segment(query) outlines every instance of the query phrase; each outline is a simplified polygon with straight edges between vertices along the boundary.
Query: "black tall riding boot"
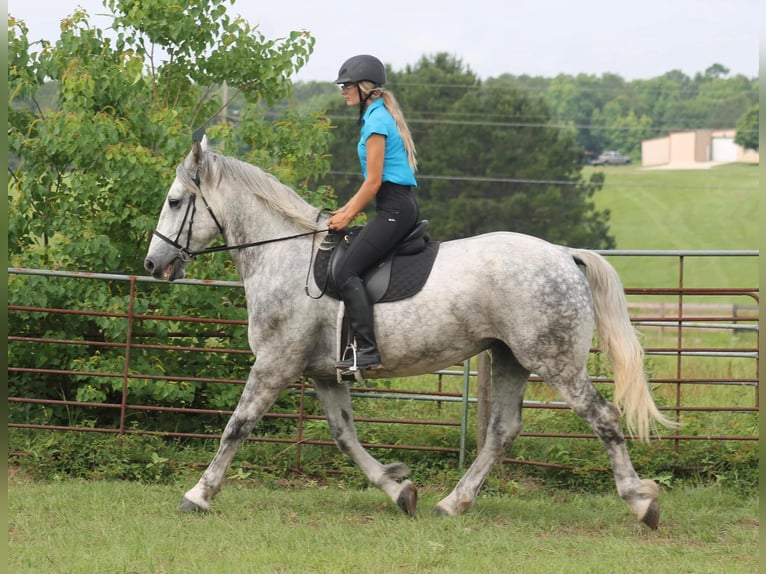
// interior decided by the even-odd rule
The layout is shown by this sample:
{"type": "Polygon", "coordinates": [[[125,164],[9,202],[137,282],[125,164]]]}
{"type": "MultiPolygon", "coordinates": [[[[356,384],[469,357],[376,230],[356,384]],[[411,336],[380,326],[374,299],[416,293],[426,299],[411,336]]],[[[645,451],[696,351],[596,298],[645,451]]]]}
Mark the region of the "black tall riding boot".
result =
{"type": "Polygon", "coordinates": [[[374,329],[373,307],[370,303],[362,281],[359,277],[352,277],[346,281],[340,290],[345,307],[356,343],[352,356],[336,363],[336,369],[376,369],[382,367],[380,356],[378,352],[374,329]]]}

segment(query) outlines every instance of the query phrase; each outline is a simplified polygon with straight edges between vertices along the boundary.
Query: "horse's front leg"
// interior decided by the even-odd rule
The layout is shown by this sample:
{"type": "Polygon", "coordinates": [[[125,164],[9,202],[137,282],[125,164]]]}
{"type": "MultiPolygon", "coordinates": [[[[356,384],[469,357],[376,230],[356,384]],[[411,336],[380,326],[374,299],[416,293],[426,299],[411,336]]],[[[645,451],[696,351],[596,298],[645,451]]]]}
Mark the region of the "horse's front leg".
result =
{"type": "Polygon", "coordinates": [[[249,436],[256,423],[265,415],[275,402],[281,391],[287,387],[291,381],[296,379],[299,375],[294,376],[283,369],[269,367],[266,360],[258,359],[251,369],[241,397],[223,432],[218,450],[210,464],[194,487],[185,493],[179,507],[183,511],[209,511],[210,501],[221,489],[228,468],[238,448],[249,436]]]}
{"type": "Polygon", "coordinates": [[[385,493],[403,511],[411,516],[415,515],[417,504],[417,491],[411,480],[403,480],[409,473],[407,466],[399,462],[383,465],[366,451],[359,441],[354,423],[350,394],[347,385],[338,384],[336,380],[314,380],[316,392],[325,412],[333,439],[340,450],[353,459],[370,481],[385,493]]]}

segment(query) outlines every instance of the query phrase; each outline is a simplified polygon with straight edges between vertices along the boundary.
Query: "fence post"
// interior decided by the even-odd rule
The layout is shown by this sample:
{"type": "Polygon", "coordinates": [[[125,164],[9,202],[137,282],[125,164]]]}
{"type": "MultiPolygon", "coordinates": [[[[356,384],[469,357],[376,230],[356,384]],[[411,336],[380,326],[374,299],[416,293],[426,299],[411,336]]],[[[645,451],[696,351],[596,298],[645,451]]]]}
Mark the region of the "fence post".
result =
{"type": "Polygon", "coordinates": [[[300,393],[298,415],[298,422],[296,446],[295,459],[295,470],[298,472],[302,472],[302,451],[305,410],[305,401],[306,377],[300,377],[300,393]]]}
{"type": "Polygon", "coordinates": [[[491,359],[487,351],[483,351],[477,357],[477,450],[481,450],[485,443],[489,418],[491,410],[491,359]]]}
{"type": "Polygon", "coordinates": [[[466,358],[463,363],[464,384],[463,388],[460,435],[459,458],[459,462],[458,466],[460,471],[464,470],[467,433],[467,427],[468,409],[470,385],[470,358],[466,358]]]}
{"type": "Polygon", "coordinates": [[[130,294],[127,321],[125,348],[125,359],[122,380],[122,392],[120,410],[120,417],[118,439],[120,446],[122,445],[122,437],[126,431],[125,427],[126,423],[129,386],[131,351],[133,333],[132,332],[133,328],[136,293],[136,276],[130,276],[130,294]]]}

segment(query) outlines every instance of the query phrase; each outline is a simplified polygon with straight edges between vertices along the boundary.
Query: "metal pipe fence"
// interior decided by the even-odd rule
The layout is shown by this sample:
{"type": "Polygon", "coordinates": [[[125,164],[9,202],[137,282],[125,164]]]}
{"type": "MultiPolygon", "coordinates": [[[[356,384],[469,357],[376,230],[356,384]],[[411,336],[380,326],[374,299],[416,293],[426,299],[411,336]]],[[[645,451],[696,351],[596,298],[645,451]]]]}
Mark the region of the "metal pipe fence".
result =
{"type": "MultiPolygon", "coordinates": [[[[150,277],[9,268],[10,290],[30,287],[25,278],[48,282],[99,281],[116,297],[103,299],[99,309],[63,296],[57,306],[26,305],[9,304],[9,428],[46,432],[86,432],[118,435],[153,435],[186,439],[217,439],[237,399],[252,360],[245,333],[247,323],[244,310],[235,308],[228,317],[202,317],[192,311],[181,314],[164,314],[147,306],[147,292],[161,284],[150,277]],[[218,398],[200,402],[189,389],[218,398]],[[42,327],[49,323],[57,326],[55,335],[42,327]],[[97,327],[83,333],[84,322],[97,327]],[[45,416],[50,410],[59,413],[58,418],[45,416]],[[172,417],[174,429],[162,424],[172,417]]],[[[758,251],[659,251],[601,251],[606,257],[672,257],[678,261],[678,283],[672,287],[626,288],[633,323],[646,333],[645,351],[651,372],[649,379],[661,408],[681,423],[689,417],[758,417],[759,408],[758,350],[759,344],[759,288],[693,288],[684,286],[684,275],[689,259],[711,257],[758,257],[758,251]],[[700,333],[721,333],[711,339],[700,333]]],[[[442,452],[457,457],[462,468],[477,427],[485,423],[475,410],[481,394],[479,361],[469,362],[416,379],[370,382],[370,386],[353,385],[351,392],[364,446],[377,449],[442,452]],[[402,438],[364,441],[366,427],[402,428],[402,438]],[[433,432],[446,432],[446,438],[433,441],[433,432]],[[400,407],[417,403],[428,406],[417,409],[400,407]]],[[[314,421],[322,420],[310,381],[302,379],[289,386],[287,402],[294,409],[274,408],[255,429],[249,441],[286,445],[293,449],[292,468],[302,470],[304,447],[335,447],[331,439],[317,430],[314,421]]],[[[519,440],[571,439],[595,440],[590,430],[550,431],[544,421],[536,426],[534,412],[570,416],[568,405],[548,395],[539,376],[531,375],[524,419],[532,421],[519,440]]],[[[692,441],[758,441],[757,432],[743,432],[739,425],[722,428],[718,421],[707,434],[679,429],[656,436],[663,441],[672,441],[676,453],[692,441]]],[[[240,282],[185,280],[163,285],[163,289],[219,289],[233,300],[241,290],[240,282]]],[[[595,383],[608,392],[612,381],[596,347],[592,348],[590,370],[595,383]]],[[[506,461],[550,467],[574,468],[551,460],[523,460],[510,458],[506,461]]]]}

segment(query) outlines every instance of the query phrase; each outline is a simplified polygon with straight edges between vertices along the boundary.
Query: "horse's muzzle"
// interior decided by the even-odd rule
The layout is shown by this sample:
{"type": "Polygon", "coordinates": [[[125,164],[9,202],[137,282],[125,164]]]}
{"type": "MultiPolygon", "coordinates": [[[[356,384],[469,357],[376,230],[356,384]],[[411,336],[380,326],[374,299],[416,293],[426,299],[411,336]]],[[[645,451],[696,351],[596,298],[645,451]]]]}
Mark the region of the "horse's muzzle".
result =
{"type": "Polygon", "coordinates": [[[170,281],[184,278],[185,274],[185,261],[178,257],[172,260],[168,265],[164,266],[158,265],[150,256],[145,259],[144,265],[145,269],[150,272],[152,277],[159,280],[170,281]]]}

